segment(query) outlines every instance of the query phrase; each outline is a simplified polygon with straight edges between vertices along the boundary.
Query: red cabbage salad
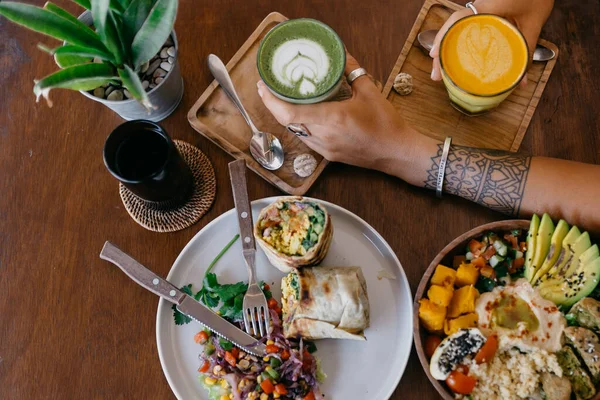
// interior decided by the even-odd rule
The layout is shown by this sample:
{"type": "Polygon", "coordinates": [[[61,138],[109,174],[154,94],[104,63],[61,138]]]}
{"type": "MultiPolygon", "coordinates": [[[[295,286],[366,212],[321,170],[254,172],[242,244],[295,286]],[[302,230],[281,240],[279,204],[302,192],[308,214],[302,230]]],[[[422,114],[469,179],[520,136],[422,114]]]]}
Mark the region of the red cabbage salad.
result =
{"type": "MultiPolygon", "coordinates": [[[[273,298],[268,284],[261,282],[260,285],[267,299],[271,318],[270,334],[259,341],[266,344],[267,355],[261,358],[247,353],[207,329],[201,330],[192,339],[201,346],[199,357],[199,381],[206,390],[211,400],[256,400],[279,399],[312,400],[323,398],[318,385],[326,376],[320,371],[319,360],[311,354],[317,350],[313,343],[302,339],[294,340],[285,338],[282,329],[280,304],[273,298]]],[[[183,286],[182,290],[243,330],[244,329],[242,303],[248,285],[243,282],[232,284],[220,284],[215,274],[210,272],[216,263],[240,235],[236,235],[210,265],[205,275],[202,288],[194,294],[191,285],[183,286]]],[[[178,311],[173,305],[175,324],[180,325],[189,323],[191,319],[178,311]]]]}

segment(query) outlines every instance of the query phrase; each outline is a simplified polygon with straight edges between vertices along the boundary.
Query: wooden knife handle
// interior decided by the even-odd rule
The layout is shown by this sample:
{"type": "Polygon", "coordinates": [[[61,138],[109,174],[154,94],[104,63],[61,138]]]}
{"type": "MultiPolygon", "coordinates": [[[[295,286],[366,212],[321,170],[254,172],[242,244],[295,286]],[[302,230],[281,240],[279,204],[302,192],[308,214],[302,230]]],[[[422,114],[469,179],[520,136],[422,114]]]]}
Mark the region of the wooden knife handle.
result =
{"type": "Polygon", "coordinates": [[[235,206],[239,224],[242,241],[243,250],[256,250],[255,241],[253,233],[253,223],[251,205],[248,196],[246,176],[246,164],[244,159],[229,163],[229,168],[235,206]]]}
{"type": "Polygon", "coordinates": [[[172,284],[160,277],[114,245],[107,240],[100,254],[100,258],[109,261],[117,266],[134,281],[144,288],[169,301],[179,305],[186,295],[172,284]]]}

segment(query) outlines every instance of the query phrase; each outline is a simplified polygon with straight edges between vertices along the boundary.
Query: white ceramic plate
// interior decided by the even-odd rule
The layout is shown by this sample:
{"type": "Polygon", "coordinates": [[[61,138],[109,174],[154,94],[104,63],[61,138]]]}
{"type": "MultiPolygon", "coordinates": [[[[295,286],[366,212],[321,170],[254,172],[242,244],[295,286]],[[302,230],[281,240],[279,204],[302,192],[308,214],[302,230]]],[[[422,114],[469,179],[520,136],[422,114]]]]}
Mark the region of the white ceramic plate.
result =
{"type": "MultiPolygon", "coordinates": [[[[328,340],[315,341],[318,349],[315,355],[322,360],[322,367],[328,377],[320,387],[326,399],[361,400],[381,400],[389,398],[398,384],[408,361],[412,344],[412,296],[407,279],[400,263],[392,250],[382,237],[364,221],[352,213],[336,205],[321,201],[331,215],[334,228],[334,234],[331,247],[323,265],[334,266],[360,266],[366,279],[370,302],[371,326],[365,332],[368,341],[328,340]],[[391,274],[397,279],[378,279],[378,274],[382,269],[391,274]]],[[[161,299],[158,306],[156,331],[158,350],[162,367],[169,384],[178,399],[209,399],[198,381],[199,353],[200,347],[192,339],[201,327],[195,322],[182,326],[175,326],[170,303],[161,299]]],[[[179,255],[167,277],[169,281],[179,287],[192,282],[194,290],[199,290],[207,266],[240,229],[233,209],[213,221],[195,235],[179,255]]],[[[220,283],[234,283],[248,278],[241,250],[241,243],[239,239],[215,266],[213,271],[218,275],[220,283]]],[[[258,278],[270,284],[275,298],[280,299],[280,282],[283,274],[269,264],[265,256],[259,248],[256,261],[258,278]]],[[[254,221],[262,209],[277,199],[269,198],[254,201],[252,205],[254,221]]]]}

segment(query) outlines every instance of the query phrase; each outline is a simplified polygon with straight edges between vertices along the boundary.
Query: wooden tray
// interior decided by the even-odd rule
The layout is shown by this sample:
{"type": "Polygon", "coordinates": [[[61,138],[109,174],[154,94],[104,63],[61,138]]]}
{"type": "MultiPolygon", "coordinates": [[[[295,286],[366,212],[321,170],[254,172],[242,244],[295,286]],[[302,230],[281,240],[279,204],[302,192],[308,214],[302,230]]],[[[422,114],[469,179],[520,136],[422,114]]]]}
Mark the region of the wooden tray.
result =
{"type": "Polygon", "coordinates": [[[286,158],[283,165],[278,171],[269,171],[260,166],[250,154],[249,145],[251,131],[238,110],[214,80],[189,111],[188,120],[192,127],[236,159],[245,159],[249,168],[268,181],[287,193],[295,195],[305,194],[329,162],[305,145],[301,140],[281,126],[263,104],[257,92],[256,84],[260,78],[256,65],[256,57],[260,41],[270,29],[287,18],[274,11],[266,17],[243,45],[226,65],[237,92],[248,113],[259,130],[270,132],[279,138],[284,148],[286,158]],[[302,178],[295,174],[293,167],[293,161],[299,154],[310,153],[316,158],[318,165],[315,171],[310,177],[302,178]]]}
{"type": "Polygon", "coordinates": [[[468,117],[454,109],[451,105],[445,88],[442,82],[435,82],[430,79],[432,62],[430,56],[418,45],[417,36],[422,30],[439,29],[452,13],[464,7],[446,0],[426,0],[416,20],[399,57],[384,88],[383,93],[386,97],[411,125],[427,136],[442,140],[447,136],[453,136],[453,144],[518,151],[519,147],[551,73],[556,63],[559,51],[556,45],[540,38],[539,43],[557,53],[555,58],[547,62],[534,62],[528,70],[528,85],[524,88],[520,86],[496,109],[482,116],[468,117]],[[407,96],[400,96],[393,88],[394,77],[401,72],[412,74],[414,87],[413,92],[407,96]]]}

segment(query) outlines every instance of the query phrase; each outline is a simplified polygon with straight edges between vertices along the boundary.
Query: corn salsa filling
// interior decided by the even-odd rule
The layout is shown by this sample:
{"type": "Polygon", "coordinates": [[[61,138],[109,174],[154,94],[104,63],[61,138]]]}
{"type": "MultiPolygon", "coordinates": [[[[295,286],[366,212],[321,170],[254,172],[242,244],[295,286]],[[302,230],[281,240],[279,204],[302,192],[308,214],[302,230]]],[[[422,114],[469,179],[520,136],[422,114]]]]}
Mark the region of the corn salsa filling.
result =
{"type": "Polygon", "coordinates": [[[279,252],[289,256],[304,256],[310,249],[316,245],[324,229],[325,221],[325,213],[317,204],[310,202],[284,202],[280,208],[272,208],[259,223],[259,227],[264,241],[266,242],[279,252]]]}

